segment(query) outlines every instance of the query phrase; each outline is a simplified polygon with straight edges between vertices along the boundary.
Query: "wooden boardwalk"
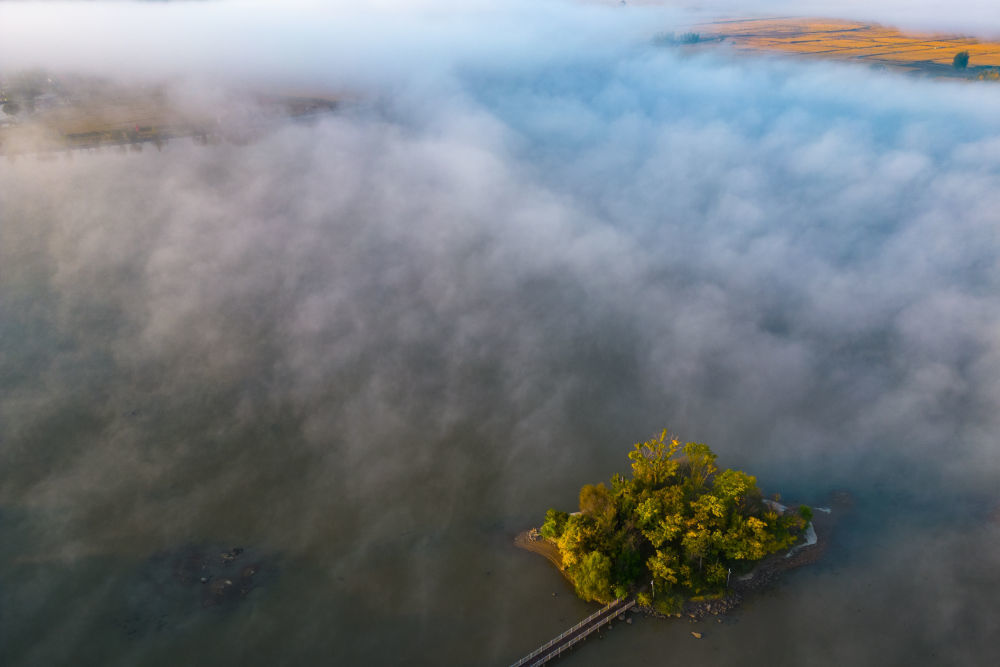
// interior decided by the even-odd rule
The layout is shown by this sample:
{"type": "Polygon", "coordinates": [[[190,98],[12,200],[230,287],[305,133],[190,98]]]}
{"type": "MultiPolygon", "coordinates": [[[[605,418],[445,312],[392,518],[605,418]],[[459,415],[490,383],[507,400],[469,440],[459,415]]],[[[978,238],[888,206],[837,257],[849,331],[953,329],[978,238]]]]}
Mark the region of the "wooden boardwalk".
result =
{"type": "Polygon", "coordinates": [[[582,621],[513,664],[511,667],[542,665],[560,655],[605,625],[610,624],[614,619],[627,611],[637,603],[634,597],[632,598],[620,598],[610,603],[600,610],[589,616],[582,621]]]}

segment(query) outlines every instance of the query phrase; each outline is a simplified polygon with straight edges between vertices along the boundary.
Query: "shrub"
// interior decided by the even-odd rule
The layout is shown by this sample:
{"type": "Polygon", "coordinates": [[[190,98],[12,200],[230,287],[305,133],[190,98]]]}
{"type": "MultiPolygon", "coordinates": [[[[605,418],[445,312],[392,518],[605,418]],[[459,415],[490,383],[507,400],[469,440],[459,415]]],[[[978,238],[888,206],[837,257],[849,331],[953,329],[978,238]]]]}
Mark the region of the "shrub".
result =
{"type": "Polygon", "coordinates": [[[654,609],[659,613],[667,615],[675,614],[679,614],[683,607],[684,600],[680,596],[674,595],[668,595],[656,598],[654,605],[654,609]]]}

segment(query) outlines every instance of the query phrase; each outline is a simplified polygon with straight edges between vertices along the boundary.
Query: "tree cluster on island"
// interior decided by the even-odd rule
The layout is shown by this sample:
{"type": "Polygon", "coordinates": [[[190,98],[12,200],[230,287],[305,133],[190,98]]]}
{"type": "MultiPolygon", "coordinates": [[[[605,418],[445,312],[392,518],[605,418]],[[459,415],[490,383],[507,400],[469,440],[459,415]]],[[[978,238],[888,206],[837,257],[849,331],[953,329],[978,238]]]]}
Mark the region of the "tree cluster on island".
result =
{"type": "Polygon", "coordinates": [[[663,613],[677,613],[686,599],[724,596],[730,577],[749,571],[758,560],[797,543],[812,516],[810,508],[801,505],[795,512],[781,512],[777,504],[765,501],[754,477],[738,470],[717,470],[716,456],[707,445],[699,443],[682,444],[664,431],[659,437],[636,445],[629,454],[633,476],[613,475],[609,487],[602,483],[581,487],[578,512],[571,514],[550,508],[539,533],[559,550],[564,574],[573,582],[578,595],[585,600],[607,602],[638,590],[639,603],[663,613]]]}

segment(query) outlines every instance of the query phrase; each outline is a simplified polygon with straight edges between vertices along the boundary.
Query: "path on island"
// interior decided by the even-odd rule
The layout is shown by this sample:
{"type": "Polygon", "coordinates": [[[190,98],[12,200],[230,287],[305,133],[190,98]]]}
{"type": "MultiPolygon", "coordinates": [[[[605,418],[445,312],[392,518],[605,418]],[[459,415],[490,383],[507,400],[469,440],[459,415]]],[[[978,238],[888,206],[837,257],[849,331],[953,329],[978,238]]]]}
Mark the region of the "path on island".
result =
{"type": "Polygon", "coordinates": [[[617,617],[621,616],[637,603],[634,597],[616,599],[582,621],[513,664],[511,667],[542,665],[560,655],[602,627],[609,624],[617,617]]]}

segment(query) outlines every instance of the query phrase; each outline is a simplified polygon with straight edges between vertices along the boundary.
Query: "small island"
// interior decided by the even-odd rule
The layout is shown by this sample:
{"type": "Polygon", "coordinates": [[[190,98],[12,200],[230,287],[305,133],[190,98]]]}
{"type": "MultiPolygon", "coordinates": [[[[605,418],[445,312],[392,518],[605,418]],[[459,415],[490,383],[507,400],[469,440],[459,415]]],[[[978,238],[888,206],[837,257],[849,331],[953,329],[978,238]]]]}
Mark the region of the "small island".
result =
{"type": "Polygon", "coordinates": [[[615,474],[609,484],[583,485],[579,495],[579,511],[571,513],[550,508],[541,527],[520,535],[518,545],[548,557],[570,581],[581,599],[606,603],[635,594],[638,606],[662,615],[677,615],[692,601],[706,605],[732,597],[732,583],[752,577],[755,566],[770,555],[803,544],[815,543],[811,508],[803,505],[793,509],[763,497],[754,477],[742,471],[716,468],[716,456],[706,444],[690,442],[683,445],[663,431],[658,438],[636,444],[630,454],[632,477],[615,474]]]}

